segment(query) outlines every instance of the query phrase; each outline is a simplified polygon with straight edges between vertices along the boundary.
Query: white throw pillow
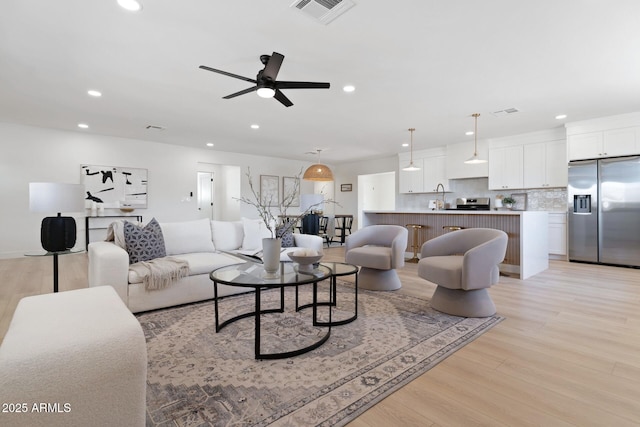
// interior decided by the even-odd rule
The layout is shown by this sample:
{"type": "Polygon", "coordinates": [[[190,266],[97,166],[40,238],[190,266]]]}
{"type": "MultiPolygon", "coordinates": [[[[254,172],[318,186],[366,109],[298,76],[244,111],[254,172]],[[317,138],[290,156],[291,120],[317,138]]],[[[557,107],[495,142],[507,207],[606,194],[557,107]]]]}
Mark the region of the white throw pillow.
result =
{"type": "Polygon", "coordinates": [[[226,251],[230,251],[240,249],[243,243],[244,230],[242,221],[223,221],[211,220],[212,237],[213,243],[217,250],[226,251]]]}
{"type": "Polygon", "coordinates": [[[242,245],[242,250],[260,250],[262,247],[262,239],[272,237],[271,233],[267,228],[263,221],[259,219],[254,219],[242,218],[244,235],[242,245]]]}
{"type": "Polygon", "coordinates": [[[203,252],[214,252],[215,248],[212,239],[210,220],[205,218],[199,220],[160,224],[163,234],[165,242],[166,252],[168,256],[172,255],[203,252]]]}

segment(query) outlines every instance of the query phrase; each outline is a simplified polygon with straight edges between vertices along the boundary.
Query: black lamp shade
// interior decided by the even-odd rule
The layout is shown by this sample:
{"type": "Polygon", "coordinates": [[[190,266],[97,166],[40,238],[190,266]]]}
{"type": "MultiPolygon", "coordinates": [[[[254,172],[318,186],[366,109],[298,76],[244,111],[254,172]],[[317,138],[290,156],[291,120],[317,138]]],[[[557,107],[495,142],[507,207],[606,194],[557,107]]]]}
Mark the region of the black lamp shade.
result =
{"type": "Polygon", "coordinates": [[[76,240],[76,223],[74,217],[55,216],[57,217],[47,217],[42,220],[41,231],[41,242],[44,249],[49,252],[58,252],[65,251],[72,248],[75,244],[76,240]]]}

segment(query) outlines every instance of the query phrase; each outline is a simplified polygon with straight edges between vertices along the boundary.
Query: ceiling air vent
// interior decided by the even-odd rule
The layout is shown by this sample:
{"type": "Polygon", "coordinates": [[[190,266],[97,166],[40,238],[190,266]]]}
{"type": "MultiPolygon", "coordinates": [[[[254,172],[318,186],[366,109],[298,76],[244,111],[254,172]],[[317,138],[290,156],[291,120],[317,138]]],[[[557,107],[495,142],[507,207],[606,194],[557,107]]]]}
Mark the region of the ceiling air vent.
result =
{"type": "Polygon", "coordinates": [[[147,125],[146,128],[148,130],[164,130],[164,128],[160,126],[152,125],[147,125]]]}
{"type": "Polygon", "coordinates": [[[352,0],[296,0],[290,7],[294,7],[298,9],[316,20],[326,25],[355,5],[352,0]]]}
{"type": "Polygon", "coordinates": [[[520,112],[521,111],[516,108],[515,108],[511,107],[513,108],[508,108],[506,109],[493,112],[492,115],[493,115],[497,117],[501,117],[509,115],[520,112]]]}

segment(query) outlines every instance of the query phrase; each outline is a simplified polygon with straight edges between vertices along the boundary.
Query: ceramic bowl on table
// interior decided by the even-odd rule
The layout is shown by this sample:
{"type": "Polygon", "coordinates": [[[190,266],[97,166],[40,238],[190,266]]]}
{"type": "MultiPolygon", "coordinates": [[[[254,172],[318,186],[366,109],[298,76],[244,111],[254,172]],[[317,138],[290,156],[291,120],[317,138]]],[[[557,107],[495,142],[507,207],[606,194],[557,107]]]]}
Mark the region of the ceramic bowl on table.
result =
{"type": "Polygon", "coordinates": [[[323,256],[323,254],[315,255],[294,255],[294,252],[290,252],[287,254],[291,260],[299,265],[298,270],[303,272],[308,271],[312,271],[314,268],[314,264],[318,263],[323,256]]]}

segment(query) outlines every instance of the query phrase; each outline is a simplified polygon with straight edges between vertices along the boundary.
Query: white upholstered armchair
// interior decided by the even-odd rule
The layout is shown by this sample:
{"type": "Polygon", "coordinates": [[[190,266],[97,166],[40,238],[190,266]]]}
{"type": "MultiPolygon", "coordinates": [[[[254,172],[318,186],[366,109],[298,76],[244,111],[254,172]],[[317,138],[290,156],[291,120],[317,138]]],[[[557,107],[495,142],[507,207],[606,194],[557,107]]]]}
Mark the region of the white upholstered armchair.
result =
{"type": "Polygon", "coordinates": [[[496,308],[486,289],[497,283],[499,278],[499,265],[505,257],[508,238],[506,233],[500,230],[484,228],[472,228],[452,232],[427,241],[421,247],[421,259],[418,264],[418,276],[437,285],[430,304],[434,309],[453,315],[468,317],[485,317],[495,314],[496,308]]]}
{"type": "Polygon", "coordinates": [[[362,267],[359,273],[359,284],[362,288],[372,290],[395,290],[401,288],[401,283],[395,268],[404,266],[404,258],[407,245],[408,232],[406,228],[395,225],[371,225],[358,230],[346,238],[345,247],[345,261],[362,267]]]}

